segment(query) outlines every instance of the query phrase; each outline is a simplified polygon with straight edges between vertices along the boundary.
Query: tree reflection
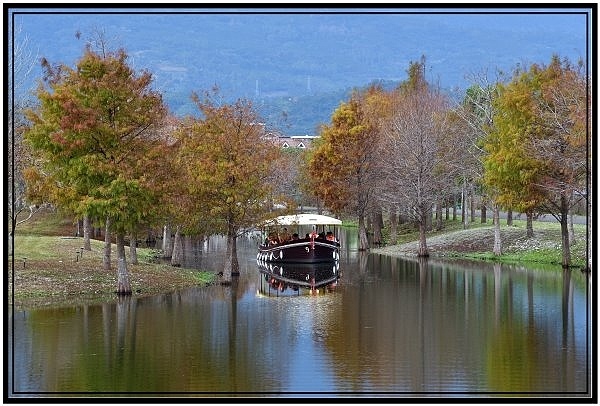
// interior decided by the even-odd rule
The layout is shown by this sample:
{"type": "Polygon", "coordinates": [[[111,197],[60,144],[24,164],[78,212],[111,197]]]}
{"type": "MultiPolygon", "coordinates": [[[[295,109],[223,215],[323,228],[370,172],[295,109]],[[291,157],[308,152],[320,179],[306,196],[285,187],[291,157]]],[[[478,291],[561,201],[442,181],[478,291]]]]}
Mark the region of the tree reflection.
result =
{"type": "Polygon", "coordinates": [[[380,392],[433,393],[561,391],[586,390],[586,335],[583,331],[586,275],[568,272],[537,271],[521,267],[429,259],[409,260],[371,254],[357,255],[356,261],[340,263],[345,273],[339,286],[333,294],[294,297],[256,296],[259,282],[268,282],[257,271],[255,258],[241,264],[241,275],[232,285],[204,287],[149,297],[126,296],[113,303],[57,309],[41,309],[24,312],[15,323],[18,369],[15,388],[32,387],[54,392],[177,393],[213,394],[222,392],[255,393],[297,390],[320,390],[359,393],[380,392]]]}

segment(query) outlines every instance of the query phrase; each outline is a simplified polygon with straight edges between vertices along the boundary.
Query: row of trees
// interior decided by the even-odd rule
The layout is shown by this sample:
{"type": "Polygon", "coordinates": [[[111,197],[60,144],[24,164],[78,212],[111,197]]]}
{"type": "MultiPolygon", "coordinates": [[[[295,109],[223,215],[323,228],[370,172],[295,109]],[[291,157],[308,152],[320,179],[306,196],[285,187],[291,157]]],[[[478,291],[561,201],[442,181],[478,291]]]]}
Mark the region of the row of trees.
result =
{"type": "MultiPolygon", "coordinates": [[[[26,110],[25,125],[16,128],[25,139],[23,173],[27,183],[27,203],[49,202],[72,212],[84,222],[85,246],[88,250],[91,224],[105,226],[105,269],[111,269],[111,233],[116,234],[118,293],[131,293],[125,250],[126,235],[130,237],[131,261],[136,263],[135,244],[138,233],[150,227],[165,227],[165,236],[176,230],[172,256],[176,265],[181,252],[181,235],[226,234],[227,254],[222,278],[228,282],[237,272],[236,236],[273,213],[273,203],[283,203],[292,210],[295,190],[288,188],[304,179],[303,188],[337,214],[359,218],[360,248],[369,248],[365,222],[369,215],[379,219],[388,212],[394,229],[400,215],[413,219],[421,229],[419,255],[428,256],[425,233],[434,206],[439,209],[455,195],[456,187],[471,188],[478,184],[497,214],[501,207],[526,212],[529,219],[537,209],[553,213],[563,224],[577,196],[586,196],[588,105],[586,83],[579,67],[554,57],[549,66],[534,65],[528,70],[516,70],[511,81],[473,85],[458,106],[425,79],[425,59],[409,64],[408,79],[391,92],[374,85],[356,92],[333,113],[331,123],[320,128],[320,139],[300,166],[298,157],[282,151],[273,143],[250,102],[241,99],[231,104],[220,101],[217,91],[191,97],[198,108],[198,117],[176,118],[169,114],[160,94],[152,89],[152,75],[148,72],[135,72],[128,64],[125,50],[110,51],[101,39],[88,46],[74,68],[42,61],[45,75],[36,91],[37,107],[26,110]]],[[[568,237],[564,243],[563,265],[569,266],[568,237]]],[[[496,253],[501,251],[498,227],[496,253]]]]}
{"type": "Polygon", "coordinates": [[[45,78],[36,91],[39,107],[27,110],[28,125],[23,135],[35,158],[25,170],[29,202],[48,202],[68,210],[84,221],[84,237],[89,250],[90,223],[102,224],[106,228],[105,269],[111,268],[111,232],[116,236],[118,288],[119,295],[131,293],[125,250],[125,237],[130,236],[132,262],[136,262],[135,245],[137,233],[150,227],[162,226],[175,231],[173,258],[181,253],[181,234],[223,234],[228,236],[227,256],[222,278],[227,283],[237,271],[236,237],[239,233],[263,220],[270,212],[274,201],[283,202],[277,196],[272,169],[280,159],[280,151],[269,139],[250,103],[240,100],[232,104],[219,103],[218,92],[209,92],[203,97],[192,95],[200,116],[179,120],[169,115],[160,94],[151,89],[152,77],[149,72],[136,72],[128,65],[125,50],[111,51],[102,46],[97,49],[88,46],[74,68],[43,62],[45,78]]]}
{"type": "MultiPolygon", "coordinates": [[[[382,212],[389,212],[393,235],[399,214],[413,220],[420,229],[419,256],[428,256],[426,233],[434,208],[440,209],[457,195],[456,191],[477,188],[494,213],[495,233],[494,254],[502,254],[498,210],[503,209],[527,213],[528,235],[532,235],[532,219],[535,213],[552,213],[561,224],[563,257],[562,266],[570,266],[568,219],[571,208],[580,200],[587,197],[589,182],[588,174],[589,94],[583,64],[575,66],[555,55],[547,66],[535,64],[527,69],[518,67],[509,80],[488,81],[486,75],[481,75],[467,91],[463,100],[456,104],[437,87],[427,82],[425,76],[425,58],[410,64],[407,80],[390,92],[375,85],[355,93],[333,113],[330,124],[322,126],[319,141],[307,160],[308,187],[334,212],[358,217],[360,249],[368,249],[366,218],[382,218],[382,212]]],[[[467,208],[463,197],[463,213],[467,208]]]]}

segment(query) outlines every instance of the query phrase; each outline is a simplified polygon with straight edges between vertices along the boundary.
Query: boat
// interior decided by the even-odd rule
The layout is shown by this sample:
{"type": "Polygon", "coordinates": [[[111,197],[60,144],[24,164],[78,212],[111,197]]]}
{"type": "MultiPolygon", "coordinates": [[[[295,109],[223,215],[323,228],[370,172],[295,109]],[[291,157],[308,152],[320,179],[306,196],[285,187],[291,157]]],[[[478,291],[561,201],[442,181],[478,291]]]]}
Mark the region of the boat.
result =
{"type": "Polygon", "coordinates": [[[332,291],[337,285],[340,273],[339,270],[339,262],[327,263],[323,262],[319,263],[274,263],[256,260],[261,277],[259,293],[263,295],[272,296],[299,295],[303,292],[307,292],[311,294],[332,291]]]}
{"type": "Polygon", "coordinates": [[[337,238],[338,227],[342,224],[342,220],[323,215],[303,213],[293,215],[279,216],[266,222],[262,225],[263,241],[258,247],[257,260],[266,262],[279,263],[309,263],[334,262],[339,260],[340,243],[337,238]]]}

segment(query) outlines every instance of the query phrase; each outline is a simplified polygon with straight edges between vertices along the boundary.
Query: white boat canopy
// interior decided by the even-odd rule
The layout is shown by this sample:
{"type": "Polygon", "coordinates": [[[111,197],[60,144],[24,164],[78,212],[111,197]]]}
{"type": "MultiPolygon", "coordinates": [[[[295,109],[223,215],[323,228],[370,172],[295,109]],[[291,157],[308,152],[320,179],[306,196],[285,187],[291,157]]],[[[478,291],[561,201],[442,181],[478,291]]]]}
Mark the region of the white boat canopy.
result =
{"type": "Polygon", "coordinates": [[[305,213],[301,214],[281,216],[274,219],[266,221],[264,224],[265,226],[286,225],[341,225],[342,221],[338,219],[331,217],[323,215],[313,214],[308,214],[305,213]]]}

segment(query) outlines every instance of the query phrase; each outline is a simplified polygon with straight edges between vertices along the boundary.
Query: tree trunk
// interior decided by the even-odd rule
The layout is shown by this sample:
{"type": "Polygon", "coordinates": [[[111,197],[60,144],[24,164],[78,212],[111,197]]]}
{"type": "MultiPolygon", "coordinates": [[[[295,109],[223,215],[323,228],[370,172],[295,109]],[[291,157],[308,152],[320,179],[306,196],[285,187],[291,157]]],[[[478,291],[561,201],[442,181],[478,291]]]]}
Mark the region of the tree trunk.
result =
{"type": "Polygon", "coordinates": [[[567,195],[563,192],[561,195],[561,215],[560,219],[561,227],[561,234],[562,256],[562,265],[563,269],[569,268],[571,260],[570,255],[569,235],[568,224],[569,200],[567,195]]]}
{"type": "Polygon", "coordinates": [[[163,258],[171,258],[172,254],[173,247],[172,244],[171,232],[171,228],[170,224],[166,224],[164,227],[163,232],[163,239],[162,244],[163,258]]]}
{"type": "Polygon", "coordinates": [[[442,230],[443,226],[442,210],[442,206],[443,204],[441,200],[436,204],[436,230],[442,230]]]}
{"type": "Polygon", "coordinates": [[[526,237],[531,239],[534,235],[533,226],[533,212],[530,211],[526,213],[526,237]]]}
{"type": "Polygon", "coordinates": [[[453,204],[453,211],[452,220],[455,221],[457,217],[457,200],[455,195],[453,198],[452,206],[453,204]]]}
{"type": "Polygon", "coordinates": [[[428,216],[421,216],[421,220],[419,223],[419,242],[418,257],[428,257],[429,255],[426,240],[426,230],[427,226],[426,224],[426,220],[428,216]]]}
{"type": "Polygon", "coordinates": [[[486,203],[485,199],[482,199],[481,210],[481,223],[483,224],[487,223],[487,210],[486,203]]]}
{"type": "Polygon", "coordinates": [[[475,197],[473,192],[471,189],[470,196],[470,219],[471,223],[474,223],[475,222],[476,212],[475,201],[475,197]]]}
{"type": "Polygon", "coordinates": [[[222,284],[230,284],[233,276],[239,276],[239,265],[237,257],[237,251],[236,242],[237,236],[232,224],[230,224],[228,228],[227,241],[226,255],[222,279],[222,284]]]}
{"type": "Polygon", "coordinates": [[[390,244],[392,245],[396,245],[397,243],[398,227],[398,218],[395,210],[393,208],[390,212],[390,244]]]}
{"type": "Polygon", "coordinates": [[[513,211],[512,209],[508,209],[507,212],[507,226],[513,226],[513,211]]]}
{"type": "Polygon", "coordinates": [[[137,250],[137,233],[135,232],[131,232],[130,237],[130,250],[131,264],[137,265],[138,263],[137,250]]]}
{"type": "Polygon", "coordinates": [[[434,213],[433,212],[433,207],[431,210],[427,212],[426,219],[425,228],[426,232],[429,231],[431,231],[433,226],[433,217],[434,213]]]}
{"type": "Polygon", "coordinates": [[[83,219],[83,235],[84,241],[83,246],[84,250],[91,251],[91,240],[90,242],[91,236],[91,224],[89,216],[85,215],[83,219]]]}
{"type": "Polygon", "coordinates": [[[237,231],[232,232],[231,243],[231,247],[232,245],[231,254],[231,273],[232,277],[237,277],[240,275],[238,258],[237,253],[237,231]]]}
{"type": "Polygon", "coordinates": [[[467,196],[468,190],[467,192],[466,178],[463,183],[462,199],[461,214],[461,220],[463,224],[463,228],[466,229],[468,228],[469,224],[467,213],[468,207],[467,209],[468,203],[468,194],[467,196]]]}
{"type": "Polygon", "coordinates": [[[373,215],[373,237],[374,235],[373,241],[375,245],[381,246],[382,242],[382,230],[383,222],[382,213],[380,209],[378,209],[373,215]]]}
{"type": "Polygon", "coordinates": [[[494,228],[494,239],[493,254],[497,256],[502,255],[502,246],[500,228],[499,214],[500,210],[499,206],[496,203],[493,208],[494,228]]]}
{"type": "Polygon", "coordinates": [[[126,261],[125,252],[124,233],[119,231],[116,235],[117,259],[118,264],[117,271],[117,295],[129,295],[132,293],[126,261]]]}
{"type": "Polygon", "coordinates": [[[107,217],[106,221],[105,230],[105,242],[104,246],[103,265],[103,270],[111,270],[111,241],[110,222],[110,218],[107,217]]]}
{"type": "Polygon", "coordinates": [[[575,244],[576,244],[576,238],[574,228],[573,219],[574,215],[571,213],[569,216],[569,245],[572,246],[575,244]]]}
{"type": "Polygon", "coordinates": [[[369,244],[368,239],[365,222],[364,215],[360,214],[359,217],[358,231],[359,235],[359,248],[358,246],[359,251],[364,251],[369,249],[369,244]]]}
{"type": "Polygon", "coordinates": [[[171,259],[171,266],[179,267],[182,266],[183,258],[183,244],[181,234],[181,225],[176,225],[176,231],[174,239],[173,249],[171,259]]]}

